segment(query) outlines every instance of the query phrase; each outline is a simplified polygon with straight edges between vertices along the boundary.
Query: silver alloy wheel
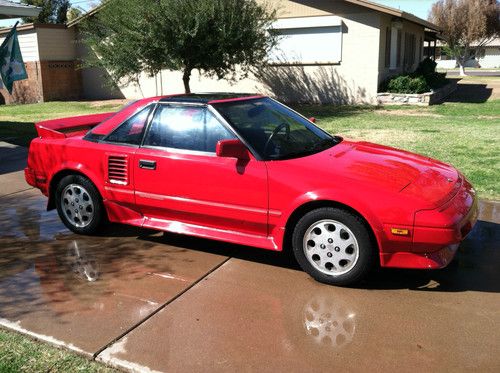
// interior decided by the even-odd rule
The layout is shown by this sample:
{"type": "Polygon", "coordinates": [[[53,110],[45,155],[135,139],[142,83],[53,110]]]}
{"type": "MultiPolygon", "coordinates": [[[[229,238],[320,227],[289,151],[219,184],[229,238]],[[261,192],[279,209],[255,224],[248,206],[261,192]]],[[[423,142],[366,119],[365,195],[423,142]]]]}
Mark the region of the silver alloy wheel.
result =
{"type": "Polygon", "coordinates": [[[65,187],[61,195],[61,207],[64,215],[71,224],[78,228],[83,228],[89,225],[92,221],[94,217],[94,210],[95,212],[94,204],[88,191],[82,186],[78,184],[70,184],[65,187]]]}
{"type": "Polygon", "coordinates": [[[316,269],[325,274],[335,276],[341,275],[347,273],[354,267],[358,260],[359,256],[359,246],[355,236],[351,230],[344,224],[334,220],[327,219],[316,222],[309,227],[304,234],[303,243],[303,250],[306,257],[310,264],[316,269]]]}

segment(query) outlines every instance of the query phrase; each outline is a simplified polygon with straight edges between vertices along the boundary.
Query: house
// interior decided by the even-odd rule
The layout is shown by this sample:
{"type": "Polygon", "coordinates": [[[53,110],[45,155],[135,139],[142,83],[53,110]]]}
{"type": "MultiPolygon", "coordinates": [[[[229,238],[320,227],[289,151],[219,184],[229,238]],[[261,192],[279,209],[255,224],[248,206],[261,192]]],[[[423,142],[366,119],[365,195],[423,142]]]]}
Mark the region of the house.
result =
{"type": "MultiPolygon", "coordinates": [[[[335,103],[375,103],[379,84],[390,76],[415,69],[424,56],[423,49],[424,41],[429,42],[436,39],[438,27],[431,23],[406,12],[364,0],[259,0],[278,9],[278,19],[274,26],[282,36],[276,49],[271,53],[269,65],[245,79],[233,85],[226,81],[207,78],[194,72],[191,79],[191,90],[201,92],[217,91],[258,92],[272,95],[287,102],[335,103]]],[[[126,98],[133,99],[138,97],[184,92],[180,71],[162,71],[152,78],[143,73],[138,83],[112,87],[105,86],[105,71],[98,69],[81,69],[79,73],[81,98],[92,99],[126,98]]],[[[96,9],[68,23],[66,32],[74,38],[72,47],[69,43],[67,49],[75,52],[74,60],[69,55],[66,61],[85,60],[90,52],[82,43],[77,43],[80,21],[93,15],[100,10],[96,9]]],[[[51,95],[47,91],[43,100],[51,95]]]]}
{"type": "MultiPolygon", "coordinates": [[[[465,67],[485,68],[485,69],[500,68],[500,38],[493,38],[482,45],[472,44],[470,52],[470,57],[465,64],[465,67]]],[[[436,60],[438,68],[449,69],[457,67],[456,59],[446,54],[446,50],[443,48],[443,44],[438,44],[436,52],[436,60]]]]}
{"type": "MultiPolygon", "coordinates": [[[[78,99],[82,98],[80,73],[77,67],[78,63],[76,59],[75,30],[68,28],[64,25],[46,24],[26,24],[17,27],[20,47],[27,73],[28,79],[15,82],[13,91],[11,96],[4,88],[0,89],[0,99],[5,103],[19,102],[23,103],[78,99]]],[[[0,30],[0,42],[1,44],[9,32],[10,28],[0,30]]]]}

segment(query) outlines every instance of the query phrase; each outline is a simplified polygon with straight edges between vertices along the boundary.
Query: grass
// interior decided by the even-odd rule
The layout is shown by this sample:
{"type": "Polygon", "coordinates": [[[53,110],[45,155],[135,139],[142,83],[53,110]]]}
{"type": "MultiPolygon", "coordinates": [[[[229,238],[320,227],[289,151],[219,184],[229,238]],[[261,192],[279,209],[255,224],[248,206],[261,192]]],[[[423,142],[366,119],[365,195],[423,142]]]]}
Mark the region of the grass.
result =
{"type": "Polygon", "coordinates": [[[0,373],[21,372],[80,372],[90,373],[94,372],[105,373],[117,372],[116,370],[109,368],[80,356],[51,346],[47,344],[37,342],[27,337],[0,329],[0,373]]]}
{"type": "Polygon", "coordinates": [[[36,131],[34,127],[34,123],[42,120],[53,119],[63,117],[89,114],[113,111],[117,110],[123,105],[119,103],[108,104],[96,106],[90,102],[49,102],[47,103],[21,105],[10,105],[0,106],[0,141],[6,141],[18,145],[27,146],[31,140],[36,136],[36,131]]]}
{"type": "MultiPolygon", "coordinates": [[[[416,152],[452,164],[459,169],[472,181],[482,198],[500,200],[500,100],[491,100],[480,104],[464,103],[450,103],[429,107],[387,107],[383,108],[371,106],[298,106],[297,110],[307,116],[315,116],[318,120],[318,125],[330,132],[349,138],[375,142],[416,152]]],[[[117,110],[122,104],[98,106],[88,102],[52,102],[32,105],[12,105],[0,107],[0,139],[25,146],[35,135],[33,122],[53,118],[117,110]]]]}
{"type": "Polygon", "coordinates": [[[307,116],[315,116],[318,120],[318,125],[328,131],[350,139],[363,140],[401,148],[444,161],[453,165],[465,174],[477,189],[481,198],[500,200],[500,99],[479,104],[451,103],[429,107],[387,107],[383,108],[371,107],[317,107],[307,106],[297,107],[298,111],[307,116]]]}

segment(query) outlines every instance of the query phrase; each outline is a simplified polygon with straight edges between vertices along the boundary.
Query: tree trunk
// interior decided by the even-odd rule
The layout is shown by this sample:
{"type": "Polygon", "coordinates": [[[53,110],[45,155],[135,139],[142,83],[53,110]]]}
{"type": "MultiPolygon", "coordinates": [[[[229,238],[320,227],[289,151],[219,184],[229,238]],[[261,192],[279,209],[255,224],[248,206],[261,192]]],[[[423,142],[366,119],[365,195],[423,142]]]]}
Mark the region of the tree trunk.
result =
{"type": "Polygon", "coordinates": [[[465,75],[466,77],[465,67],[465,63],[467,62],[469,54],[469,51],[467,46],[463,52],[463,55],[458,56],[457,60],[458,66],[459,64],[460,76],[464,77],[465,75]]]}
{"type": "Polygon", "coordinates": [[[462,61],[458,61],[459,68],[460,72],[460,76],[464,77],[465,76],[466,76],[465,68],[464,64],[465,65],[462,61]]]}
{"type": "Polygon", "coordinates": [[[183,77],[183,81],[186,95],[191,93],[190,87],[190,83],[191,69],[187,67],[184,70],[183,77]]]}

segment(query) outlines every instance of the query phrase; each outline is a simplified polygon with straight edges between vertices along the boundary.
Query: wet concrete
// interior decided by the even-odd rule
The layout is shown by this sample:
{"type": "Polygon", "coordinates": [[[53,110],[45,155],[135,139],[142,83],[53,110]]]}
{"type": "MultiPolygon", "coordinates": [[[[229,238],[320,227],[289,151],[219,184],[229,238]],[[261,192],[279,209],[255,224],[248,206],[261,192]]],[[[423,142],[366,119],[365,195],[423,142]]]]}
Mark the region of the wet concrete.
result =
{"type": "Polygon", "coordinates": [[[17,146],[6,142],[0,141],[0,175],[22,170],[26,167],[28,150],[26,147],[17,146]]]}
{"type": "MultiPolygon", "coordinates": [[[[321,371],[338,369],[356,371],[398,370],[403,371],[456,370],[500,371],[500,216],[498,203],[481,203],[481,221],[460,248],[457,260],[447,269],[436,271],[378,270],[357,288],[345,289],[318,284],[300,271],[291,257],[284,253],[277,253],[187,237],[113,225],[96,238],[73,235],[60,222],[56,212],[45,212],[46,199],[34,190],[0,196],[0,325],[67,347],[119,367],[131,370],[188,371],[321,371]]],[[[13,172],[2,176],[2,187],[6,176],[16,180],[13,172]]]]}
{"type": "Polygon", "coordinates": [[[79,352],[92,355],[169,301],[224,261],[227,257],[210,253],[200,252],[144,240],[146,236],[157,233],[151,231],[131,229],[124,227],[111,227],[100,237],[75,236],[63,226],[55,212],[44,212],[46,199],[40,196],[38,191],[32,190],[0,198],[0,325],[24,331],[43,339],[48,338],[79,352]]]}
{"type": "MultiPolygon", "coordinates": [[[[159,371],[334,371],[465,371],[498,372],[500,368],[498,349],[500,344],[500,227],[497,223],[481,221],[461,247],[456,261],[448,268],[438,271],[385,270],[374,273],[365,283],[354,289],[338,288],[318,284],[302,272],[289,267],[259,263],[252,259],[231,259],[177,300],[100,354],[97,359],[128,370],[140,366],[159,371]]],[[[494,204],[483,207],[482,212],[493,212],[494,204]]]]}
{"type": "Polygon", "coordinates": [[[30,186],[24,181],[24,169],[26,166],[27,161],[26,160],[28,151],[27,148],[10,144],[5,142],[0,141],[0,197],[20,191],[30,189],[30,186]]]}

